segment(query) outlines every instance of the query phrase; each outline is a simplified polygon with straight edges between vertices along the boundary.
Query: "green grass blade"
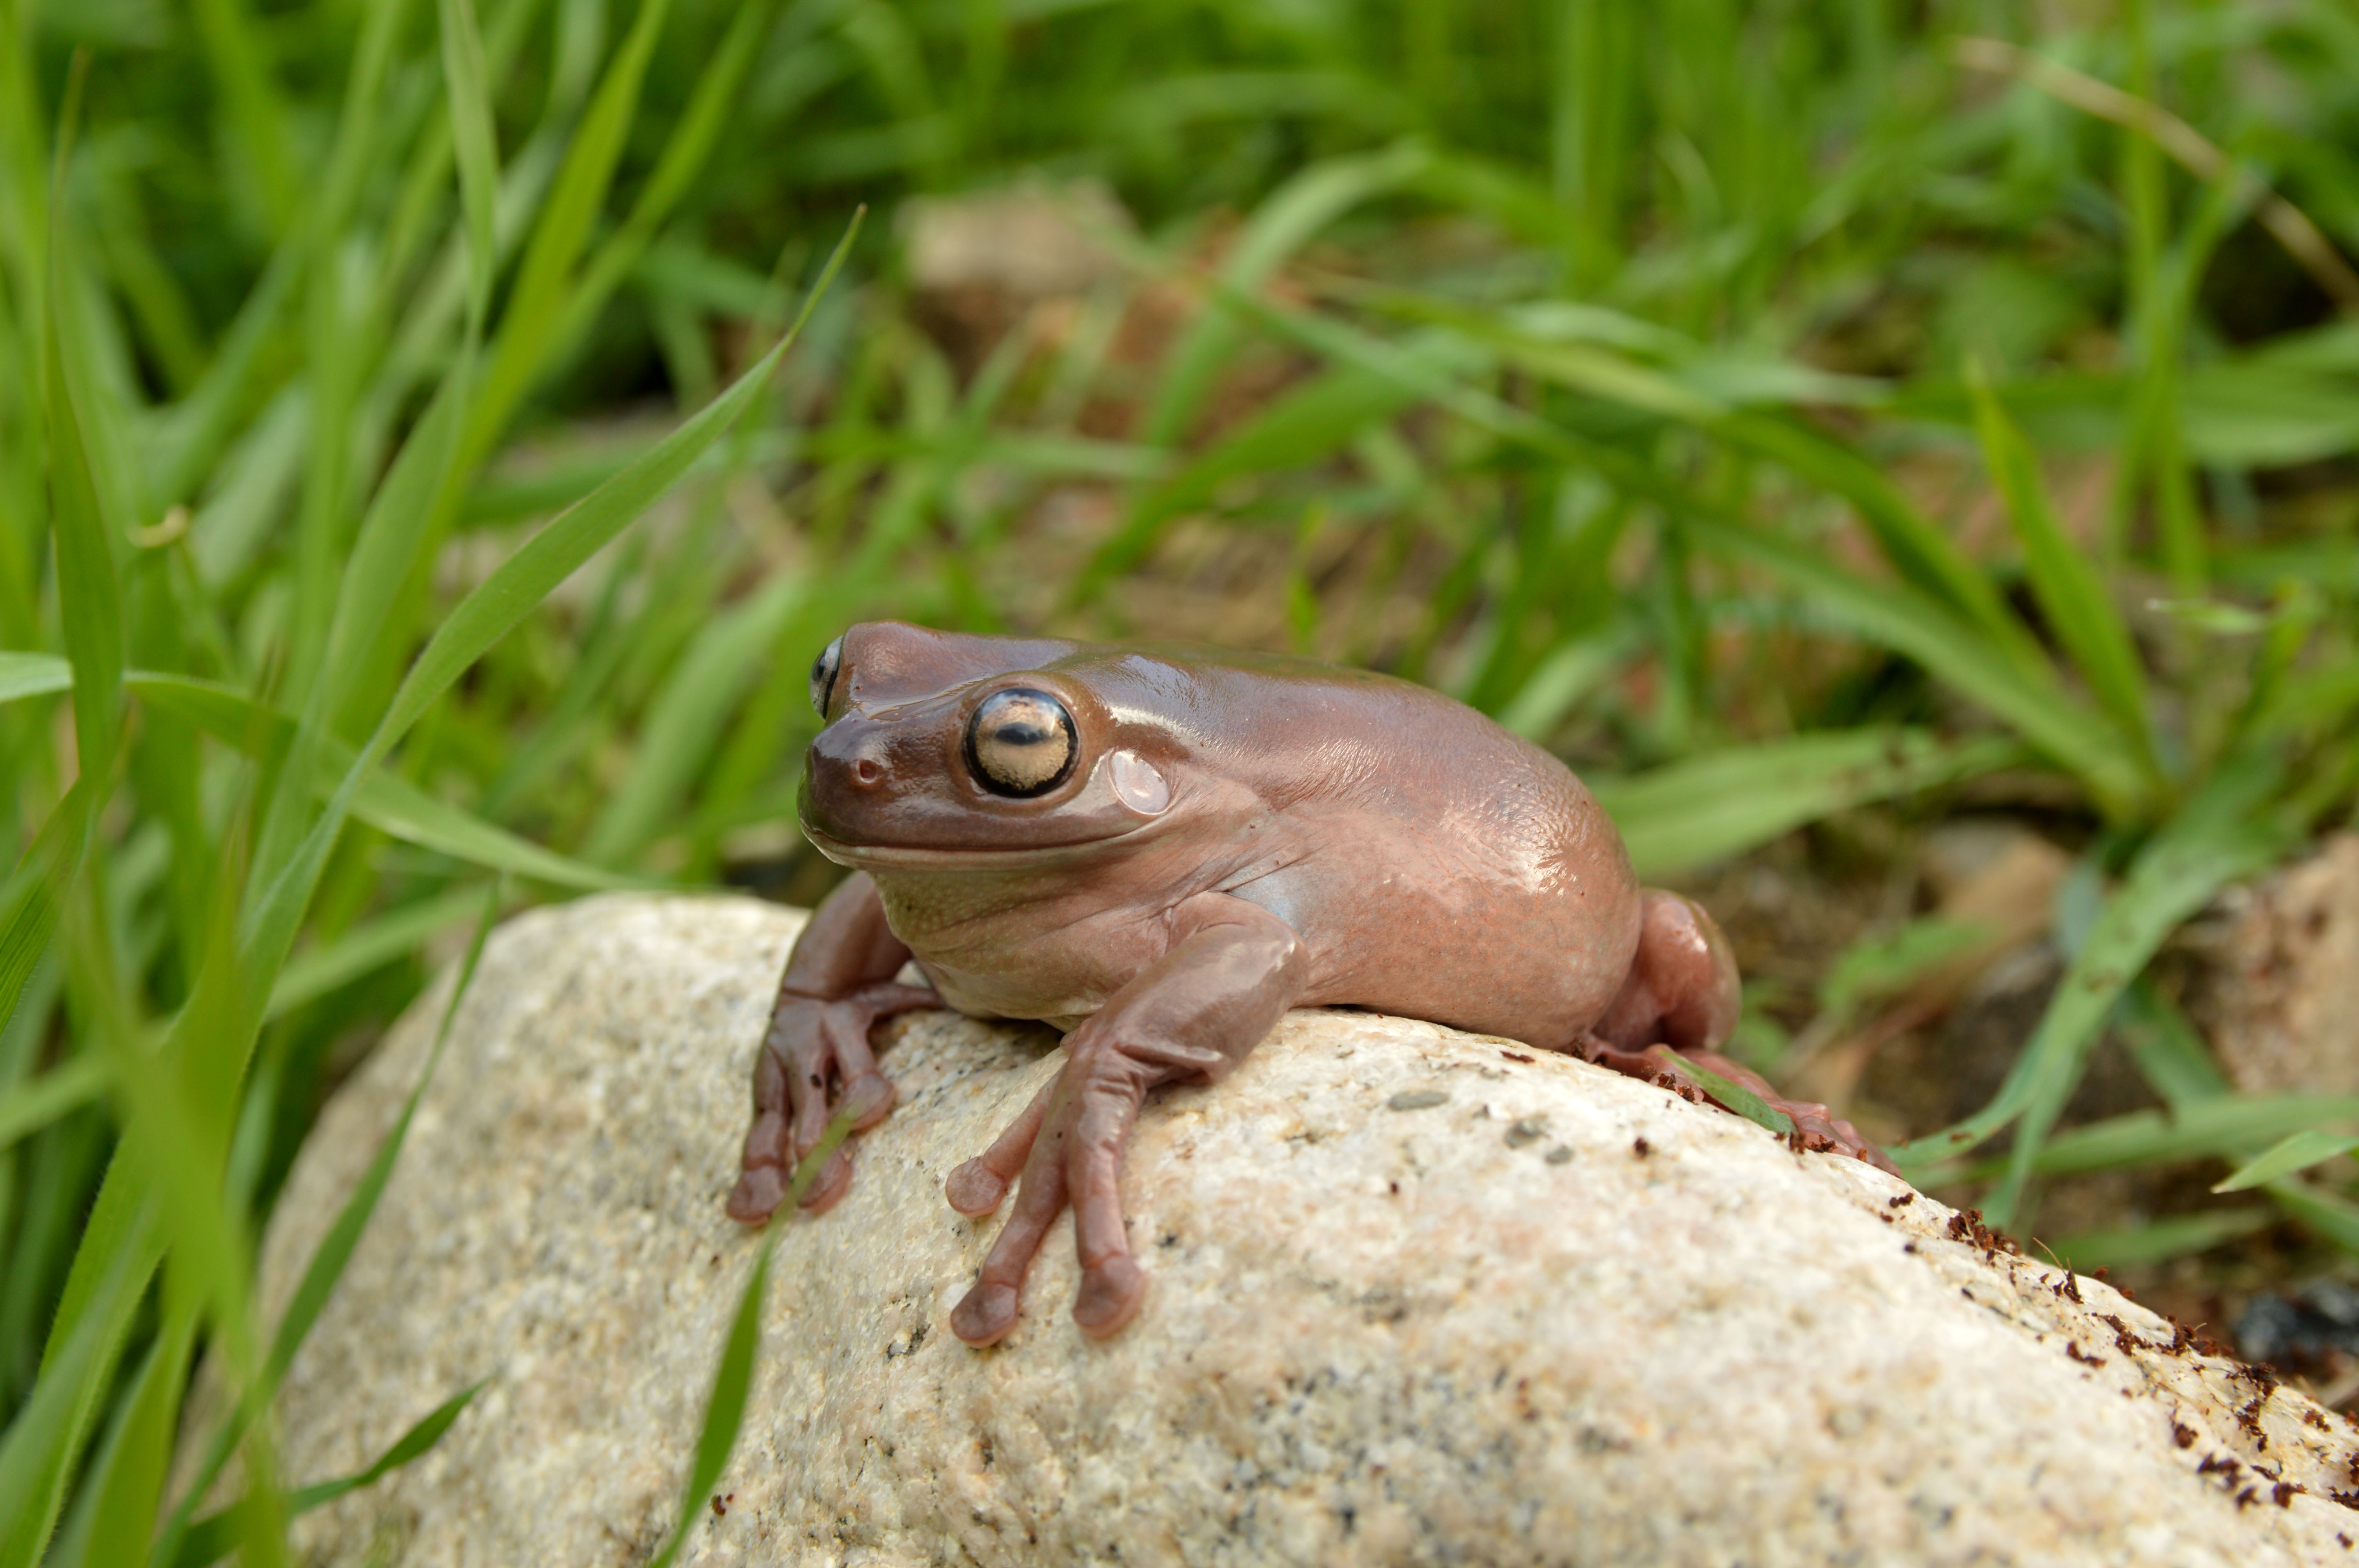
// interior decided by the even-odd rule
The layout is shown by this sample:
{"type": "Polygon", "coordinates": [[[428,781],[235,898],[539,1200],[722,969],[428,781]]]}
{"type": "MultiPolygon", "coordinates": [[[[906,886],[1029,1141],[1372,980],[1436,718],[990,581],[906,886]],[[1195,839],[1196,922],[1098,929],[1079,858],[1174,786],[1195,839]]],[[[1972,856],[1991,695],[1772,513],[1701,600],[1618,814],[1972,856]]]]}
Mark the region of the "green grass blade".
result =
{"type": "Polygon", "coordinates": [[[1936,602],[1903,586],[1870,582],[1843,569],[1827,556],[1766,530],[1691,515],[1685,524],[1697,545],[1767,568],[1806,593],[1810,608],[1858,635],[1909,657],[1940,681],[2003,720],[2028,743],[2082,779],[2111,816],[2136,818],[2146,811],[2153,785],[2115,724],[2072,700],[2051,677],[2033,676],[1936,602]]]}
{"type": "Polygon", "coordinates": [[[2359,1136],[2347,1136],[2313,1130],[2291,1133],[2212,1186],[2214,1195],[2247,1190],[2300,1172],[2359,1148],[2359,1136]]]}
{"type": "Polygon", "coordinates": [[[104,1065],[93,1054],[73,1057],[29,1082],[0,1094],[0,1151],[76,1108],[102,1096],[108,1079],[104,1065]]]}
{"type": "Polygon", "coordinates": [[[697,637],[650,706],[630,763],[583,844],[583,855],[595,864],[620,865],[645,844],[708,762],[730,710],[777,643],[780,631],[809,597],[803,579],[782,572],[745,601],[720,613],[697,637]]]}
{"type": "MultiPolygon", "coordinates": [[[[1169,481],[1141,495],[1114,535],[1104,543],[1073,586],[1071,598],[1085,603],[1116,576],[1136,565],[1152,547],[1165,524],[1210,499],[1226,479],[1287,467],[1299,467],[1326,457],[1369,426],[1390,419],[1413,405],[1418,395],[1395,378],[1375,375],[1356,366],[1341,366],[1285,393],[1252,413],[1169,481]]],[[[1436,369],[1451,368],[1445,360],[1436,369]]]]}
{"type": "Polygon", "coordinates": [[[847,255],[859,224],[855,219],[788,333],[723,394],[642,458],[538,532],[452,609],[408,674],[356,768],[373,763],[469,666],[597,550],[642,513],[714,441],[751,409],[847,255]]]}
{"type": "Polygon", "coordinates": [[[80,1486],[72,1513],[44,1568],[111,1568],[139,1562],[150,1539],[175,1439],[196,1325],[193,1311],[175,1310],[152,1345],[118,1406],[117,1414],[80,1486]]]}
{"type": "Polygon", "coordinates": [[[1692,1077],[1711,1097],[1727,1109],[1777,1134],[1788,1135],[1795,1130],[1792,1119],[1786,1113],[1773,1108],[1752,1090],[1675,1053],[1664,1052],[1665,1060],[1676,1070],[1692,1077]]]}
{"type": "Polygon", "coordinates": [[[665,885],[653,880],[610,871],[548,849],[429,795],[397,775],[379,771],[365,778],[351,802],[353,816],[398,839],[487,869],[562,887],[591,891],[650,888],[665,885]]]}
{"type": "MultiPolygon", "coordinates": [[[[2359,1096],[2232,1096],[2186,1105],[2173,1110],[2142,1110],[2068,1130],[2045,1141],[2034,1168],[2039,1175],[2066,1175],[2168,1164],[2209,1158],[2240,1160],[2273,1141],[2295,1132],[2359,1126],[2359,1096]]],[[[1927,1182],[1972,1182],[1987,1180],[2005,1172],[2007,1161],[2003,1156],[1922,1170],[1927,1182]]]]}
{"type": "Polygon", "coordinates": [[[234,136],[241,172],[260,197],[273,229],[283,231],[295,223],[301,198],[297,175],[288,159],[288,111],[271,74],[270,67],[243,0],[198,0],[192,9],[234,136]]]}
{"type": "Polygon", "coordinates": [[[409,904],[355,925],[327,945],[297,955],[279,971],[265,1010],[265,1021],[276,1019],[417,950],[428,938],[459,923],[478,909],[483,899],[479,890],[470,886],[409,904]]]}
{"type": "Polygon", "coordinates": [[[649,1568],[669,1568],[686,1543],[690,1528],[703,1516],[703,1502],[725,1468],[739,1434],[752,1387],[768,1276],[779,1223],[797,1214],[802,1196],[826,1161],[851,1130],[852,1115],[842,1112],[832,1119],[813,1148],[796,1167],[786,1195],[763,1238],[726,1337],[683,1493],[679,1522],[649,1568]]]}
{"type": "MultiPolygon", "coordinates": [[[[466,896],[480,911],[471,944],[459,967],[433,1044],[399,1114],[362,1177],[314,1250],[279,1322],[258,1379],[247,1387],[228,1421],[221,1427],[179,1506],[157,1541],[153,1560],[160,1563],[181,1560],[183,1531],[192,1542],[205,1525],[189,1526],[190,1516],[212,1482],[257,1409],[266,1406],[323,1309],[356,1247],[391,1175],[418,1108],[434,1076],[460,1007],[467,995],[498,913],[500,890],[495,886],[466,896]]],[[[384,1472],[376,1470],[353,1485],[362,1485],[384,1472]]]]}
{"type": "Polygon", "coordinates": [[[11,1021],[24,989],[53,936],[65,890],[80,869],[92,816],[92,792],[79,781],[53,810],[20,862],[0,887],[0,1025],[11,1021]]]}
{"type": "Polygon", "coordinates": [[[21,652],[0,652],[0,703],[70,690],[72,684],[71,665],[67,660],[53,654],[21,652]]]}
{"type": "Polygon", "coordinates": [[[1873,728],[1742,746],[1690,759],[1636,778],[1591,781],[1591,788],[1616,822],[1640,876],[1658,877],[1722,860],[1842,809],[1973,777],[2018,762],[2023,754],[2015,743],[1995,737],[1950,743],[1920,730],[1873,728]]]}
{"type": "Polygon", "coordinates": [[[63,1503],[69,1476],[96,1412],[140,1296],[161,1254],[152,1214],[130,1211],[126,1183],[118,1188],[118,1208],[94,1214],[75,1262],[91,1261],[79,1291],[70,1278],[66,1301],[60,1304],[38,1381],[0,1440],[0,1568],[36,1568],[63,1503]],[[103,1251],[92,1251],[87,1237],[103,1230],[123,1243],[103,1251]]]}
{"type": "Polygon", "coordinates": [[[2125,993],[2114,1019],[2126,1050],[2147,1084],[2175,1110],[2231,1094],[2231,1087],[2205,1044],[2181,1011],[2148,980],[2141,978],[2125,993]]]}
{"type": "MultiPolygon", "coordinates": [[[[1279,267],[1316,233],[1351,209],[1415,177],[1430,157],[1414,145],[1404,145],[1378,154],[1334,160],[1303,170],[1257,209],[1222,265],[1218,295],[1223,300],[1256,294],[1279,267]]],[[[1170,354],[1141,427],[1146,442],[1164,447],[1180,441],[1209,392],[1217,373],[1242,339],[1240,324],[1225,311],[1209,310],[1196,320],[1170,354]]]]}
{"type": "MultiPolygon", "coordinates": [[[[371,1484],[429,1452],[485,1385],[481,1381],[455,1394],[417,1422],[369,1466],[353,1475],[297,1488],[287,1499],[289,1516],[299,1515],[371,1484]]],[[[202,1568],[230,1554],[247,1533],[246,1505],[241,1502],[198,1520],[187,1530],[168,1561],[176,1568],[202,1568]]]]}
{"type": "Polygon", "coordinates": [[[1732,509],[1717,505],[1627,452],[1575,435],[1441,374],[1394,344],[1332,319],[1281,308],[1225,286],[1215,286],[1222,302],[1311,351],[1397,379],[1438,406],[1485,430],[1577,468],[1588,468],[1634,499],[1652,502],[1674,513],[1694,542],[1768,568],[1810,594],[1814,608],[1839,616],[1849,630],[1919,661],[1936,677],[2003,719],[2027,741],[2081,777],[2111,814],[2134,819],[2143,814],[2151,784],[2115,728],[2072,700],[2051,678],[2031,674],[1934,600],[1904,586],[1869,582],[1840,568],[1829,557],[1760,527],[1732,509]]]}
{"type": "Polygon", "coordinates": [[[544,367],[553,347],[568,294],[568,280],[598,218],[637,105],[645,71],[668,11],[668,0],[641,0],[637,16],[592,99],[554,181],[512,284],[480,395],[471,410],[460,441],[458,472],[471,475],[488,453],[513,412],[544,367]]]}
{"type": "Polygon", "coordinates": [[[616,287],[637,266],[660,226],[681,200],[724,137],[745,76],[766,39],[777,8],[775,0],[752,0],[737,7],[727,34],[705,63],[684,111],[624,224],[592,256],[566,301],[563,315],[550,340],[560,351],[577,341],[616,287]]]}
{"type": "Polygon", "coordinates": [[[1992,581],[1943,531],[1913,504],[1874,462],[1850,446],[1828,438],[1799,420],[1760,411],[1738,410],[1716,423],[1712,432],[1736,447],[1776,462],[1850,502],[1873,534],[1882,553],[1904,579],[1946,603],[2027,673],[2045,674],[2046,658],[1992,581]]]}
{"type": "Polygon", "coordinates": [[[81,773],[102,799],[108,790],[122,734],[122,678],[126,661],[123,608],[112,537],[122,521],[106,516],[92,465],[81,406],[92,395],[78,355],[68,353],[60,293],[67,270],[62,216],[51,228],[50,312],[46,332],[47,425],[58,596],[67,654],[75,672],[74,714],[81,773]]]}
{"type": "Polygon", "coordinates": [[[442,60],[452,143],[459,172],[467,247],[469,337],[478,336],[488,315],[496,254],[495,211],[498,183],[496,140],[485,73],[483,44],[472,0],[440,0],[439,14],[442,60]]]}
{"type": "Polygon", "coordinates": [[[2114,1004],[2173,929],[2227,882],[2266,866],[2286,846],[2286,828],[2266,808],[2279,778],[2275,766],[2249,760],[2215,778],[2140,851],[2076,955],[2039,1024],[1990,1105],[1955,1127],[1890,1152],[1897,1163],[1920,1166],[1971,1148],[2018,1119],[2023,1119],[2000,1186],[1985,1205],[1996,1223],[2007,1222],[2055,1117],[2079,1077],[2085,1054],[2114,1004]]]}
{"type": "MultiPolygon", "coordinates": [[[[423,792],[398,775],[379,770],[363,777],[350,802],[352,816],[398,839],[484,867],[559,885],[596,891],[656,885],[644,879],[629,877],[547,849],[423,792]]],[[[256,756],[265,756],[291,740],[297,725],[288,716],[223,687],[187,677],[133,671],[126,685],[141,699],[256,756]]],[[[349,769],[356,753],[340,741],[323,741],[319,753],[334,769],[349,769]]],[[[332,786],[323,778],[314,780],[314,792],[325,795],[332,786]]]]}
{"type": "Polygon", "coordinates": [[[733,1318],[718,1366],[683,1495],[680,1521],[649,1568],[669,1568],[686,1541],[689,1530],[704,1514],[701,1502],[718,1480],[734,1447],[751,1390],[762,1315],[774,1248],[766,1237],[733,1318]]]}
{"type": "Polygon", "coordinates": [[[2359,1208],[2340,1196],[2306,1185],[2295,1178],[2285,1177],[2268,1186],[2269,1195],[2280,1208],[2309,1228],[2348,1253],[2359,1255],[2359,1208]]]}
{"type": "Polygon", "coordinates": [[[2265,1205],[2254,1205],[2165,1217],[2135,1227],[2075,1233],[2047,1245],[2049,1250],[2070,1269],[2085,1273],[2100,1268],[2158,1263],[2202,1252],[2269,1227],[2277,1221],[2276,1211],[2265,1205]]]}
{"type": "Polygon", "coordinates": [[[2139,761],[2149,772],[2156,766],[2144,672],[2125,624],[2096,568],[2065,533],[2050,503],[2035,453],[1979,373],[1968,377],[1984,461],[2024,550],[2027,577],[2050,629],[2099,701],[2136,748],[2139,761]]]}

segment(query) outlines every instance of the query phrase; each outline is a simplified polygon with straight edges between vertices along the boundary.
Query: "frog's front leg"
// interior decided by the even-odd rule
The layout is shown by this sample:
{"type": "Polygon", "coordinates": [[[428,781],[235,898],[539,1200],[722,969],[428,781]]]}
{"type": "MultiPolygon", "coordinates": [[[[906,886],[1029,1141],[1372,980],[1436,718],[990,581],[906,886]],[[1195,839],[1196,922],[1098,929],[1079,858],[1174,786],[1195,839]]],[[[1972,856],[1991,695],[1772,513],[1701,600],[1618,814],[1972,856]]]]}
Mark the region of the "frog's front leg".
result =
{"type": "MultiPolygon", "coordinates": [[[[790,952],[754,1074],[755,1117],[741,1155],[742,1174],[726,1205],[732,1217],[751,1225],[764,1222],[784,1198],[796,1162],[817,1144],[834,1111],[853,1108],[857,1129],[881,1121],[896,1101],[895,1089],[876,1066],[868,1033],[877,1020],[912,1009],[940,1006],[935,992],[893,981],[911,953],[890,931],[878,893],[866,873],[854,873],[817,907],[790,952]]],[[[849,1157],[839,1148],[823,1166],[802,1202],[816,1213],[832,1206],[850,1184],[849,1157]]]]}
{"type": "Polygon", "coordinates": [[[1127,1243],[1119,1183],[1125,1150],[1147,1090],[1175,1080],[1217,1082],[1260,1041],[1301,991],[1308,979],[1309,953],[1293,929],[1273,914],[1233,896],[1210,892],[1187,900],[1171,913],[1173,945],[1164,958],[1132,979],[1068,1036],[1068,1059],[1054,1079],[984,1154],[957,1168],[946,1185],[951,1206],[971,1217],[992,1213],[1020,1170],[1016,1201],[973,1286],[951,1314],[958,1337],[977,1347],[995,1343],[1015,1328],[1027,1271],[1054,1220],[1070,1202],[1082,1277],[1072,1315],[1093,1337],[1113,1334],[1136,1314],[1147,1281],[1127,1243]]]}

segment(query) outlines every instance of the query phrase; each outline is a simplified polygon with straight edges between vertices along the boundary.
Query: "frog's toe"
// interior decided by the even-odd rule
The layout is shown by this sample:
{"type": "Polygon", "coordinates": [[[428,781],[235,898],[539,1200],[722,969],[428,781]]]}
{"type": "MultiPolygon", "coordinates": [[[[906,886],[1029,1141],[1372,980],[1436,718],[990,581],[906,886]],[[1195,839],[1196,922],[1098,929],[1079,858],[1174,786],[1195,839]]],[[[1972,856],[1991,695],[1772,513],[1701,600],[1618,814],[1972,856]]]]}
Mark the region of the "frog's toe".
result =
{"type": "Polygon", "coordinates": [[[824,1214],[841,1199],[850,1185],[853,1173],[852,1162],[844,1151],[839,1149],[831,1152],[812,1181],[801,1202],[801,1206],[813,1215],[824,1214]]]}
{"type": "Polygon", "coordinates": [[[777,1165],[764,1164],[746,1167],[742,1173],[726,1204],[726,1211],[731,1218],[747,1226],[765,1223],[784,1199],[788,1188],[784,1173],[777,1165]]]}
{"type": "Polygon", "coordinates": [[[1136,1315],[1143,1303],[1147,1286],[1147,1273],[1132,1255],[1118,1254],[1085,1270],[1072,1312],[1075,1323],[1091,1337],[1105,1337],[1120,1330],[1136,1315]]]}
{"type": "Polygon", "coordinates": [[[957,1212],[970,1217],[981,1217],[995,1211],[1008,1189],[1009,1182],[992,1169],[983,1158],[966,1161],[952,1171],[945,1184],[945,1194],[951,1206],[957,1212]]]}
{"type": "Polygon", "coordinates": [[[978,1348],[995,1344],[1013,1330],[1019,1317],[1020,1292],[1013,1284],[986,1281],[976,1284],[952,1310],[950,1322],[953,1332],[962,1342],[978,1348]]]}
{"type": "Polygon", "coordinates": [[[893,1108],[897,1099],[897,1092],[893,1083],[879,1071],[871,1069],[846,1084],[838,1103],[838,1114],[848,1112],[853,1116],[853,1130],[865,1130],[882,1120],[893,1108]]]}

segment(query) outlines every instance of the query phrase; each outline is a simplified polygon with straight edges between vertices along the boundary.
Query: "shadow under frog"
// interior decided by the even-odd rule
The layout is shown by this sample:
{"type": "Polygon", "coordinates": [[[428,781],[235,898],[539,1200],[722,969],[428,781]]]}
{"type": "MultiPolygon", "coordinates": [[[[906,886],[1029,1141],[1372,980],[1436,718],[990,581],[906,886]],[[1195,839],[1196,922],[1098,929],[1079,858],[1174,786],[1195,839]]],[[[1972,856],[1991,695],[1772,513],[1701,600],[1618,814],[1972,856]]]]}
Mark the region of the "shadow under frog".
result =
{"type": "MultiPolygon", "coordinates": [[[[821,853],[856,872],[820,906],[792,949],[754,1076],[755,1113],[729,1214],[758,1224],[784,1199],[788,1173],[842,1109],[871,1127],[896,1100],[868,1039],[880,1017],[944,1004],[977,1017],[1046,1021],[1066,1032],[1067,1062],[1026,1111],[946,1183],[953,1209],[989,1215],[1016,1184],[1014,1207],[951,1326],[968,1345],[989,1346],[1013,1329],[1028,1266],[1062,1208],[1071,1206],[1082,1279],[1072,1315],[1087,1334],[1111,1335],[1137,1313],[1147,1281],[1126,1241],[1118,1175],[1146,1092],[1171,1081],[1218,1082],[1295,1006],[1348,1004],[1509,1038],[1654,1077],[1665,1046],[1742,1083],[1795,1118],[1805,1143],[1885,1162],[1852,1129],[1716,1053],[1738,1017],[1738,978],[1726,943],[1706,912],[1680,896],[1639,888],[1616,829],[1563,763],[1462,704],[1410,682],[1299,660],[1175,644],[1111,644],[960,635],[882,622],[853,626],[815,662],[810,694],[826,725],[808,752],[799,804],[802,829],[821,853]],[[913,957],[931,989],[895,980],[913,957]]],[[[803,1200],[823,1211],[847,1190],[853,1166],[839,1149],[803,1200]]]]}

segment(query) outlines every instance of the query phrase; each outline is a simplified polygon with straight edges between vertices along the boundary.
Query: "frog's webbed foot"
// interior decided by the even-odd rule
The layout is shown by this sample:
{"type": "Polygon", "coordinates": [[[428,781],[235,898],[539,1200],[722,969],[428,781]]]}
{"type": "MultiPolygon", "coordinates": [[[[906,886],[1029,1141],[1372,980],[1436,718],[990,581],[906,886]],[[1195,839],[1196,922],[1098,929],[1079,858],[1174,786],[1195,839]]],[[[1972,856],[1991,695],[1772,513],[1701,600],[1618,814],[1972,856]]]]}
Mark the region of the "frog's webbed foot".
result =
{"type": "Polygon", "coordinates": [[[1788,1142],[1798,1152],[1832,1152],[1851,1156],[1893,1174],[1901,1174],[1887,1156],[1845,1119],[1834,1117],[1824,1103],[1786,1098],[1756,1071],[1717,1052],[1699,1049],[1677,1051],[1659,1042],[1640,1052],[1617,1048],[1591,1033],[1574,1045],[1572,1053],[1593,1063],[1727,1109],[1705,1087],[1678,1069],[1682,1062],[1691,1063],[1750,1090],[1772,1109],[1785,1114],[1792,1124],[1788,1142]]]}
{"type": "Polygon", "coordinates": [[[1788,1140],[1796,1152],[1831,1152],[1848,1155],[1897,1176],[1901,1173],[1877,1146],[1864,1138],[1849,1120],[1833,1116],[1825,1103],[1785,1098],[1756,1073],[1731,1058],[1713,1051],[1693,1050],[1677,1055],[1753,1091],[1773,1109],[1785,1113],[1794,1125],[1788,1140]]]}
{"type": "MultiPolygon", "coordinates": [[[[897,1094],[877,1065],[868,1035],[876,1022],[900,1012],[941,1005],[932,990],[884,981],[832,999],[781,992],[757,1062],[754,1083],[756,1116],[741,1153],[742,1174],[726,1205],[730,1217],[746,1224],[760,1224],[785,1200],[794,1166],[817,1144],[835,1114],[850,1109],[855,1130],[873,1127],[891,1110],[897,1094]]],[[[830,1156],[801,1201],[804,1208],[822,1213],[842,1196],[852,1177],[850,1158],[841,1147],[830,1156]]]]}
{"type": "Polygon", "coordinates": [[[952,1332],[970,1346],[985,1346],[1006,1336],[1018,1322],[1025,1277],[1056,1218],[1070,1202],[1074,1210],[1082,1280],[1072,1313],[1078,1326],[1095,1338],[1115,1333],[1136,1315],[1144,1299],[1147,1277],[1128,1249],[1118,1184],[1124,1152],[1147,1087],[1162,1075],[1114,1046],[1077,1042],[1068,1062],[984,1154],[957,1167],[945,1184],[951,1205],[960,1212],[975,1217],[994,1212],[1020,1172],[1015,1206],[982,1267],[977,1281],[950,1314],[952,1332]]]}

